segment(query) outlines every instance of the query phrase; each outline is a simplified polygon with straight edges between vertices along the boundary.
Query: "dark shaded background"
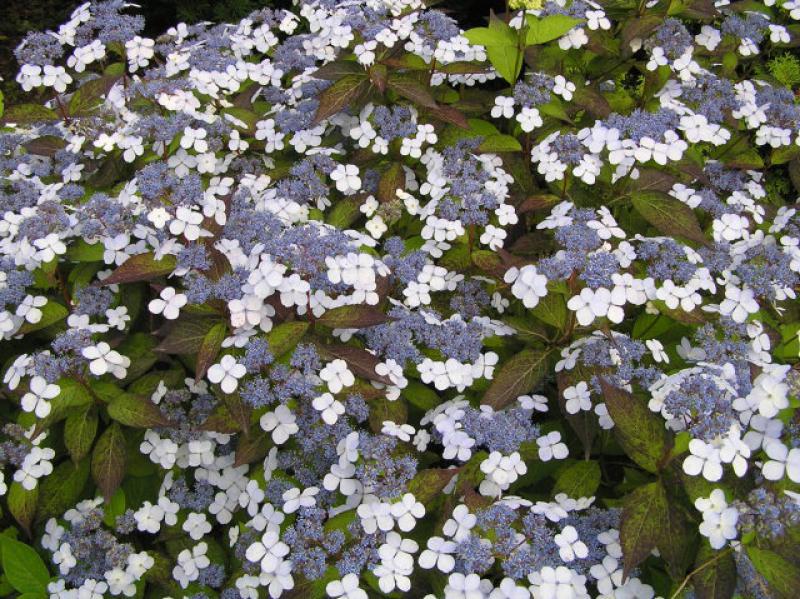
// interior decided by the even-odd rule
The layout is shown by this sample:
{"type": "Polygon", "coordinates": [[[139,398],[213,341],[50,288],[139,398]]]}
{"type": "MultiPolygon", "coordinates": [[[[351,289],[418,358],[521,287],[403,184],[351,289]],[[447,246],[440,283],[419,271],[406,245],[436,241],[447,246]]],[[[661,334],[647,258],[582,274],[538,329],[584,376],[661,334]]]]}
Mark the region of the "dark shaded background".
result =
{"type": "MultiPolygon", "coordinates": [[[[0,0],[0,75],[4,81],[0,84],[8,104],[20,102],[24,94],[14,80],[18,67],[12,51],[28,31],[53,29],[66,20],[70,12],[84,0],[0,0]]],[[[201,21],[225,22],[240,19],[256,9],[266,6],[290,8],[292,0],[131,0],[142,7],[138,9],[130,9],[144,15],[147,23],[146,34],[154,37],[179,21],[190,23],[201,21]]],[[[439,9],[444,10],[459,21],[464,28],[482,24],[491,9],[501,13],[504,5],[504,0],[444,0],[435,6],[439,9]]]]}

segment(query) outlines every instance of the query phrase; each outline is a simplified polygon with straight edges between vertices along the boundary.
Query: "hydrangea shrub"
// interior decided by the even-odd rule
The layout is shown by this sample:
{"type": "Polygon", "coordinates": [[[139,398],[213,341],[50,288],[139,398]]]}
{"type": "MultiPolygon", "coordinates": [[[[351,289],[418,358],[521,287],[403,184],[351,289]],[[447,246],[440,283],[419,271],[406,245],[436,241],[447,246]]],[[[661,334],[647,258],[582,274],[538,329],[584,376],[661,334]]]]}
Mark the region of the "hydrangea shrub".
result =
{"type": "Polygon", "coordinates": [[[800,438],[798,353],[800,261],[800,137],[799,1],[651,0],[511,2],[508,11],[471,30],[417,0],[307,1],[290,10],[261,9],[236,24],[178,24],[154,40],[143,36],[144,21],[122,0],[81,5],[57,31],[29,33],[16,52],[29,103],[4,108],[0,136],[0,357],[2,361],[0,596],[96,599],[101,597],[530,599],[790,597],[800,588],[800,438]]]}

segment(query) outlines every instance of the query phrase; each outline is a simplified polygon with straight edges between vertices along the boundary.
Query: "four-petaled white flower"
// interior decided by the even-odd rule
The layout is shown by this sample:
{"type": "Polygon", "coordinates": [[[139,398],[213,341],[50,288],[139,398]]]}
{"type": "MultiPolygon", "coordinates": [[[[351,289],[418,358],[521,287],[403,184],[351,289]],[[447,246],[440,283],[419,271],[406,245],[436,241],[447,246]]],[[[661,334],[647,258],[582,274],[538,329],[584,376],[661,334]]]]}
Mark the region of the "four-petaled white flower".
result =
{"type": "Polygon", "coordinates": [[[329,363],[320,371],[319,375],[322,380],[326,382],[331,393],[339,393],[343,388],[351,386],[355,383],[355,378],[353,374],[349,369],[346,362],[341,359],[335,359],[329,363]]]}
{"type": "Polygon", "coordinates": [[[234,392],[238,386],[238,380],[245,376],[246,372],[246,368],[244,364],[239,363],[233,355],[224,355],[219,363],[213,365],[208,369],[207,376],[210,382],[219,384],[223,392],[230,394],[234,392]]]}
{"type": "Polygon", "coordinates": [[[30,380],[29,391],[21,399],[21,407],[26,412],[34,412],[38,418],[44,418],[51,412],[51,405],[49,400],[53,399],[60,394],[61,388],[55,384],[49,384],[42,376],[35,376],[30,380]]]}
{"type": "Polygon", "coordinates": [[[179,293],[172,287],[165,287],[160,293],[160,297],[150,301],[148,305],[149,311],[154,314],[162,314],[165,319],[172,320],[177,319],[180,313],[180,309],[187,304],[187,298],[185,294],[179,293]]]}
{"type": "Polygon", "coordinates": [[[330,176],[335,183],[337,190],[348,195],[356,192],[361,189],[362,183],[360,176],[358,166],[351,164],[345,165],[337,165],[331,173],[330,176]]]}
{"type": "Polygon", "coordinates": [[[120,380],[127,375],[127,369],[130,365],[130,359],[111,349],[108,343],[102,341],[95,345],[91,345],[82,349],[82,356],[90,361],[89,365],[89,369],[92,374],[99,376],[110,373],[120,380]]]}

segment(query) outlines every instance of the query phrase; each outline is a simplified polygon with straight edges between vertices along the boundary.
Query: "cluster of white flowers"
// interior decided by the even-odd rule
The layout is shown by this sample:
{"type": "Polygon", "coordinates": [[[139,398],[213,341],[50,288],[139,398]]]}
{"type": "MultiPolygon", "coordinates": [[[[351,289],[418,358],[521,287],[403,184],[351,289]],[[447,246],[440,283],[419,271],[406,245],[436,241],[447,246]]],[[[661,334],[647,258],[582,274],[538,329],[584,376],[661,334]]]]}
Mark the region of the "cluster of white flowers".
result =
{"type": "MultiPolygon", "coordinates": [[[[789,486],[800,483],[792,368],[798,331],[780,318],[794,315],[800,260],[800,214],[795,207],[764,208],[779,184],[761,171],[762,154],[795,176],[800,116],[792,94],[761,80],[720,81],[706,60],[725,43],[743,58],[791,41],[789,29],[758,15],[704,23],[692,35],[674,18],[644,27],[621,50],[645,76],[635,99],[627,81],[572,59],[578,49],[603,50],[614,24],[595,2],[548,2],[486,27],[515,36],[515,42],[476,44],[453,21],[416,0],[304,1],[296,13],[265,8],[230,26],[178,25],[156,40],[143,36],[124,2],[80,6],[57,32],[26,38],[18,81],[25,91],[48,89],[45,106],[10,111],[0,136],[0,341],[6,356],[3,396],[16,422],[2,428],[0,489],[21,527],[40,527],[29,505],[50,510],[40,541],[59,577],[45,584],[50,597],[74,599],[178,593],[277,599],[293,589],[345,599],[365,599],[379,593],[449,599],[654,598],[647,573],[623,577],[624,514],[595,502],[596,490],[627,487],[602,454],[615,434],[625,451],[628,421],[613,392],[622,395],[637,418],[651,418],[671,441],[665,455],[628,458],[652,474],[674,462],[678,474],[715,483],[708,497],[691,492],[698,530],[713,550],[743,545],[744,508],[726,482],[742,478],[797,507],[789,486]],[[490,96],[479,84],[510,79],[497,55],[511,52],[542,23],[567,23],[548,50],[524,58],[547,69],[554,51],[567,58],[552,75],[536,72],[490,96]],[[74,505],[58,514],[42,480],[56,480],[74,505]],[[52,43],[63,49],[63,65],[39,63],[52,43]],[[663,37],[670,27],[687,34],[687,45],[663,37]],[[102,497],[82,501],[90,476],[102,497]],[[580,498],[546,491],[588,487],[580,498]],[[729,43],[736,27],[757,32],[729,43]]],[[[778,12],[800,20],[800,4],[785,1],[778,12]]]]}

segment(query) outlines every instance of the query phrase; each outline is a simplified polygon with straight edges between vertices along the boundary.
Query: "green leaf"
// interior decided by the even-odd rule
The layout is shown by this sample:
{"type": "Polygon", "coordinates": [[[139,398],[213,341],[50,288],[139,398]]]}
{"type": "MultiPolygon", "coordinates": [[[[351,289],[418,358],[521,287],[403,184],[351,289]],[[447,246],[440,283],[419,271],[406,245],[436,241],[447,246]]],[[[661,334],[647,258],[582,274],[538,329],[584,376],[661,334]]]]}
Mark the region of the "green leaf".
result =
{"type": "Polygon", "coordinates": [[[7,503],[9,511],[16,521],[23,529],[30,538],[31,534],[30,527],[36,511],[40,488],[39,484],[31,490],[26,490],[20,483],[15,481],[9,487],[7,498],[7,503]]]}
{"type": "Polygon", "coordinates": [[[303,338],[310,324],[304,321],[292,321],[280,324],[272,329],[267,335],[267,339],[271,353],[276,357],[280,357],[293,349],[303,338]]]}
{"type": "Polygon", "coordinates": [[[212,318],[190,314],[186,314],[179,317],[171,327],[166,336],[156,348],[156,351],[172,354],[193,354],[199,352],[207,333],[219,322],[212,318]]]}
{"type": "Polygon", "coordinates": [[[345,360],[352,371],[356,375],[366,379],[376,381],[388,385],[392,384],[391,380],[386,376],[380,375],[375,371],[375,367],[380,361],[376,356],[361,348],[345,345],[336,344],[326,345],[318,344],[317,347],[324,359],[333,359],[337,358],[345,360]]]}
{"type": "Polygon", "coordinates": [[[417,381],[409,380],[408,385],[402,390],[401,395],[412,405],[423,411],[427,411],[435,407],[442,402],[438,394],[427,386],[417,381]]]}
{"type": "Polygon", "coordinates": [[[547,373],[549,369],[550,354],[548,350],[540,349],[527,349],[518,353],[505,363],[495,375],[493,382],[484,395],[481,403],[500,410],[521,395],[531,392],[547,373]]]}
{"type": "Polygon", "coordinates": [[[498,135],[492,135],[485,137],[478,147],[478,152],[489,153],[517,152],[522,151],[522,146],[516,138],[510,135],[500,134],[498,135]]]}
{"type": "Polygon", "coordinates": [[[319,96],[319,105],[312,124],[317,124],[323,120],[332,116],[338,113],[345,108],[354,104],[360,96],[364,94],[370,86],[369,80],[365,72],[362,74],[349,74],[344,76],[324,91],[319,96]]]}
{"type": "Polygon", "coordinates": [[[336,228],[341,229],[345,229],[351,226],[354,222],[360,218],[362,214],[360,211],[361,201],[351,197],[349,198],[344,198],[335,203],[327,212],[327,222],[336,228]]]}
{"type": "Polygon", "coordinates": [[[160,259],[156,259],[152,252],[139,254],[131,257],[113,271],[111,275],[101,282],[105,285],[134,282],[139,281],[148,281],[172,273],[177,264],[176,257],[171,255],[166,255],[160,259]]]}
{"type": "MultiPolygon", "coordinates": [[[[116,349],[121,354],[129,358],[131,363],[124,381],[129,382],[134,380],[145,374],[158,359],[158,354],[154,351],[158,340],[153,336],[144,332],[139,332],[128,336],[116,349]]],[[[95,384],[93,381],[92,385],[94,388],[95,384]]],[[[109,397],[106,401],[111,401],[109,397]]]]}
{"type": "Polygon", "coordinates": [[[165,426],[169,423],[159,408],[148,398],[127,393],[123,393],[111,401],[107,407],[109,416],[116,421],[127,426],[143,428],[151,428],[165,426]]]}
{"type": "Polygon", "coordinates": [[[493,18],[488,28],[483,27],[471,29],[465,32],[464,36],[472,43],[481,45],[486,48],[488,58],[493,66],[506,81],[512,84],[516,81],[522,68],[521,51],[518,37],[519,33],[500,19],[493,18]]]}
{"type": "Polygon", "coordinates": [[[384,396],[369,401],[369,423],[374,433],[380,433],[383,427],[384,421],[390,421],[400,425],[407,421],[407,407],[405,402],[395,401],[391,401],[384,396]]]}
{"type": "Polygon", "coordinates": [[[365,68],[354,60],[336,60],[321,66],[311,74],[314,78],[335,81],[347,75],[363,75],[365,72],[365,68]]]}
{"type": "Polygon", "coordinates": [[[627,455],[640,466],[650,472],[658,472],[662,459],[667,455],[670,448],[662,418],[650,412],[645,401],[609,383],[605,378],[601,377],[600,382],[608,412],[615,424],[613,431],[617,440],[627,455]]]}
{"type": "Polygon", "coordinates": [[[646,192],[633,192],[632,197],[632,203],[637,212],[649,223],[662,233],[672,236],[679,236],[702,245],[707,245],[708,241],[705,236],[692,209],[681,201],[664,193],[656,191],[648,191],[646,192]]]}
{"type": "Polygon", "coordinates": [[[564,493],[569,497],[573,498],[588,497],[593,496],[599,486],[601,478],[601,473],[599,465],[596,461],[579,461],[568,467],[559,474],[554,485],[553,494],[564,493]]]}
{"type": "Polygon", "coordinates": [[[59,118],[56,112],[40,104],[18,104],[20,105],[11,106],[6,109],[3,115],[3,123],[13,123],[19,125],[28,125],[39,122],[46,121],[53,121],[59,118]]]}
{"type": "Polygon", "coordinates": [[[198,351],[195,372],[195,377],[199,380],[204,376],[207,370],[213,363],[218,355],[227,334],[227,325],[224,323],[216,323],[205,335],[198,351]]]}
{"type": "Polygon", "coordinates": [[[98,426],[98,413],[91,407],[72,415],[68,416],[65,422],[64,435],[64,442],[74,462],[78,462],[88,455],[95,438],[98,426]]]}
{"type": "Polygon", "coordinates": [[[624,570],[623,578],[627,576],[632,570],[649,556],[652,550],[656,548],[660,533],[660,529],[664,524],[664,515],[668,509],[666,494],[660,482],[652,482],[637,488],[624,499],[620,530],[620,540],[623,554],[624,570]]]}
{"type": "Polygon", "coordinates": [[[389,88],[393,90],[399,95],[411,101],[420,106],[427,108],[435,108],[437,104],[427,87],[422,84],[419,80],[410,75],[397,73],[389,74],[387,82],[389,88]]]}
{"type": "Polygon", "coordinates": [[[70,116],[87,116],[92,114],[103,102],[104,97],[119,78],[118,76],[114,76],[106,75],[86,82],[73,93],[67,107],[67,111],[70,116]]]}
{"type": "Polygon", "coordinates": [[[98,487],[108,502],[121,483],[125,473],[126,457],[125,439],[119,424],[113,422],[100,437],[93,451],[91,467],[92,475],[98,487]]]}
{"type": "Polygon", "coordinates": [[[389,318],[385,313],[376,307],[367,305],[359,304],[361,305],[347,305],[338,307],[330,310],[325,313],[318,319],[318,323],[336,329],[356,329],[374,326],[380,324],[387,322],[389,318]]]}
{"type": "Polygon", "coordinates": [[[103,244],[99,242],[92,244],[87,243],[84,239],[80,239],[68,248],[67,255],[70,260],[78,262],[97,262],[103,260],[104,248],[103,244]]]}
{"type": "Polygon", "coordinates": [[[800,587],[800,569],[796,566],[775,552],[765,549],[761,549],[752,545],[747,545],[747,553],[755,568],[766,580],[770,586],[769,590],[781,598],[788,599],[795,596],[800,587]]]}
{"type": "Polygon", "coordinates": [[[663,515],[664,519],[658,533],[657,546],[661,556],[667,564],[667,570],[674,579],[679,579],[684,576],[694,557],[696,550],[696,528],[688,522],[687,518],[681,506],[681,502],[674,496],[667,495],[667,509],[663,515]]]}
{"type": "Polygon", "coordinates": [[[382,175],[379,181],[377,195],[377,199],[382,203],[387,203],[397,199],[397,190],[405,189],[406,183],[406,175],[401,163],[395,161],[382,175]]]}
{"type": "Polygon", "coordinates": [[[49,302],[40,308],[42,315],[39,321],[35,323],[26,322],[19,328],[19,334],[25,334],[42,329],[66,318],[70,312],[62,305],[54,301],[50,300],[49,302]]]}
{"type": "Polygon", "coordinates": [[[560,330],[564,329],[566,325],[568,317],[568,313],[564,296],[559,293],[551,293],[544,296],[534,308],[530,310],[534,317],[560,330]]]}
{"type": "Polygon", "coordinates": [[[427,505],[437,497],[447,485],[456,473],[453,469],[421,469],[408,484],[408,491],[413,494],[417,501],[427,505]]]}
{"type": "Polygon", "coordinates": [[[575,27],[582,20],[559,14],[555,14],[540,18],[530,15],[526,16],[527,29],[525,41],[526,45],[540,45],[558,39],[575,27]]]}
{"type": "Polygon", "coordinates": [[[238,430],[242,431],[245,437],[249,436],[250,419],[252,411],[249,405],[245,403],[240,394],[236,393],[232,394],[224,394],[223,392],[222,397],[225,408],[232,419],[238,426],[238,430]]]}
{"type": "Polygon", "coordinates": [[[108,503],[104,508],[103,522],[110,528],[114,528],[116,524],[116,520],[119,516],[123,515],[126,509],[126,499],[124,491],[122,488],[118,488],[108,503]]]}
{"type": "Polygon", "coordinates": [[[42,311],[42,316],[39,321],[34,323],[26,322],[19,328],[19,334],[31,333],[49,326],[63,320],[69,315],[69,311],[63,306],[57,302],[51,300],[39,309],[42,311]]]}
{"type": "Polygon", "coordinates": [[[5,574],[10,584],[21,593],[45,593],[50,576],[43,560],[33,548],[21,542],[5,537],[2,541],[2,563],[5,574]]]}
{"type": "Polygon", "coordinates": [[[228,408],[223,404],[219,404],[212,412],[204,422],[200,425],[199,429],[205,431],[211,431],[226,434],[231,434],[239,432],[243,429],[236,421],[228,408]]]}
{"type": "Polygon", "coordinates": [[[256,124],[259,120],[259,115],[252,111],[245,108],[234,106],[222,110],[222,115],[229,115],[230,118],[226,119],[226,121],[233,123],[238,127],[243,129],[249,134],[253,134],[256,129],[256,124]],[[240,126],[244,123],[244,127],[240,126]]]}
{"type": "Polygon", "coordinates": [[[66,143],[62,138],[52,135],[46,135],[34,139],[24,144],[24,147],[28,153],[43,156],[53,157],[57,152],[65,147],[66,143]]]}
{"type": "Polygon", "coordinates": [[[718,551],[713,550],[708,543],[704,542],[700,547],[694,565],[697,571],[692,578],[692,583],[697,599],[730,599],[734,594],[737,583],[737,574],[735,560],[730,552],[720,556],[718,551]]]}
{"type": "Polygon", "coordinates": [[[267,455],[269,449],[272,445],[269,434],[262,430],[257,424],[253,428],[256,432],[252,432],[246,437],[242,437],[239,441],[235,453],[234,468],[247,464],[263,460],[267,455]]]}
{"type": "Polygon", "coordinates": [[[474,250],[470,255],[471,262],[483,271],[488,273],[501,274],[506,270],[502,266],[502,258],[496,252],[489,250],[474,250]]]}

